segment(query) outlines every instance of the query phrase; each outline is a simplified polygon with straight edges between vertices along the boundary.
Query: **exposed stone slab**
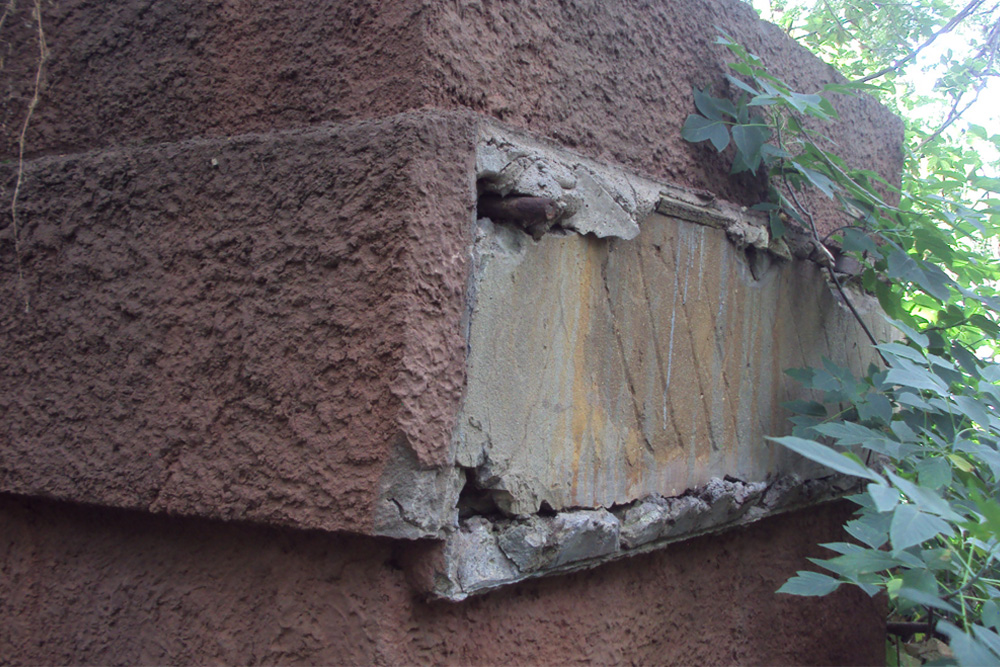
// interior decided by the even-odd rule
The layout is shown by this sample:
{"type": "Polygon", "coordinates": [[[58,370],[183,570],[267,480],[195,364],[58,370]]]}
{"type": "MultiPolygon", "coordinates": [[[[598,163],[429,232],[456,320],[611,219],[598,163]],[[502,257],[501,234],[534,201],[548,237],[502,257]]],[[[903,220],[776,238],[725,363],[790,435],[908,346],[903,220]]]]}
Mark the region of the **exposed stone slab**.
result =
{"type": "MultiPolygon", "coordinates": [[[[566,153],[525,143],[508,136],[485,136],[477,153],[480,190],[550,197],[564,206],[563,232],[535,239],[514,227],[478,220],[468,307],[467,389],[456,432],[456,463],[473,471],[479,489],[493,489],[500,510],[515,515],[534,515],[540,508],[609,507],[652,494],[674,496],[725,475],[758,480],[779,473],[809,476],[819,469],[795,455],[765,444],[764,436],[788,432],[782,403],[802,394],[783,369],[816,365],[826,356],[861,373],[877,358],[852,314],[832,293],[815,263],[790,260],[812,250],[811,244],[797,238],[793,248],[771,239],[764,221],[743,208],[611,170],[586,165],[566,153]],[[580,173],[593,174],[622,223],[601,228],[599,222],[574,226],[573,219],[589,213],[575,204],[580,173]],[[642,230],[634,238],[628,221],[642,230]]],[[[873,298],[854,292],[851,296],[878,337],[893,336],[873,298]]]]}
{"type": "Polygon", "coordinates": [[[769,482],[747,483],[736,480],[712,478],[707,485],[677,497],[650,496],[610,510],[568,510],[554,515],[509,519],[476,516],[463,520],[457,530],[448,535],[440,551],[423,559],[421,567],[430,569],[421,582],[425,594],[454,601],[530,578],[594,567],[599,564],[662,548],[669,544],[708,533],[751,524],[768,516],[839,497],[862,486],[858,479],[839,475],[805,481],[795,476],[785,476],[769,482]]]}

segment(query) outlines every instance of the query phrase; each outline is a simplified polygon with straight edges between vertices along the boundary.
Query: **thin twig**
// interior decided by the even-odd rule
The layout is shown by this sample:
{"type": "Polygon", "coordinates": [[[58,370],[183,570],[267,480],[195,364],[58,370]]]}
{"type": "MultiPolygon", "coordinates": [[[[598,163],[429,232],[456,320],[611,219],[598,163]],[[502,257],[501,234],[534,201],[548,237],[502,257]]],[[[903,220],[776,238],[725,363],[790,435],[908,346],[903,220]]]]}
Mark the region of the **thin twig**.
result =
{"type": "Polygon", "coordinates": [[[827,241],[833,235],[839,232],[844,231],[848,229],[858,229],[868,233],[870,232],[865,227],[854,224],[850,224],[848,225],[843,225],[836,228],[831,231],[824,236],[821,242],[825,245],[827,241]]]}
{"type": "Polygon", "coordinates": [[[941,597],[941,600],[946,601],[957,595],[967,590],[979,580],[988,570],[990,564],[994,557],[991,553],[986,559],[981,568],[966,582],[956,590],[941,597]]]}
{"type": "MultiPolygon", "coordinates": [[[[16,11],[16,0],[9,0],[8,4],[4,8],[0,16],[0,31],[2,31],[3,26],[5,22],[8,17],[12,12],[16,11]]],[[[0,59],[0,68],[2,68],[4,60],[0,59]]]]}
{"type": "Polygon", "coordinates": [[[977,55],[982,56],[988,48],[989,55],[985,66],[979,70],[979,80],[974,89],[975,93],[972,100],[958,112],[958,108],[967,91],[960,92],[956,98],[943,123],[930,135],[919,144],[914,152],[918,153],[929,143],[942,134],[945,130],[962,116],[979,98],[989,79],[989,71],[992,67],[997,55],[998,48],[1000,48],[1000,21],[996,21],[991,29],[987,41],[977,55]]]}
{"type": "MultiPolygon", "coordinates": [[[[891,368],[891,364],[878,348],[879,343],[872,333],[843,287],[834,270],[832,265],[825,264],[823,265],[841,297],[847,306],[867,337],[874,347],[876,352],[886,366],[891,368]]],[[[783,175],[784,182],[797,208],[805,214],[815,241],[822,250],[826,249],[820,238],[812,213],[800,203],[794,189],[783,175]]]]}
{"type": "Polygon", "coordinates": [[[48,51],[43,26],[41,0],[34,0],[34,12],[37,24],[37,29],[39,52],[39,58],[35,76],[33,95],[29,103],[18,141],[18,163],[16,179],[10,207],[15,250],[15,256],[19,290],[23,292],[25,312],[30,312],[30,303],[24,279],[17,215],[17,203],[24,172],[24,156],[27,132],[32,115],[39,101],[43,70],[44,65],[48,57],[48,51]]]}
{"type": "Polygon", "coordinates": [[[854,81],[853,83],[866,83],[899,69],[903,66],[917,57],[921,51],[932,44],[938,37],[951,31],[963,20],[979,7],[986,0],[971,0],[964,8],[949,21],[946,25],[936,32],[926,41],[909,54],[883,69],[854,81]]]}

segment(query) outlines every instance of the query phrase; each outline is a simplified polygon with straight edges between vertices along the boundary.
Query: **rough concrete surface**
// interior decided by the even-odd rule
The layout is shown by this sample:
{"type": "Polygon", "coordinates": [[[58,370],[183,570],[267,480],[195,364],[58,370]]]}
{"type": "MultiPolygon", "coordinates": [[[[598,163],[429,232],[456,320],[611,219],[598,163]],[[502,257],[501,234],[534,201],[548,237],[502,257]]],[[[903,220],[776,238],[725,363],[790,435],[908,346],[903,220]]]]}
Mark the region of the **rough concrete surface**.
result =
{"type": "MultiPolygon", "coordinates": [[[[814,263],[769,260],[757,265],[721,230],[654,214],[643,222],[638,237],[630,241],[575,235],[547,235],[537,242],[520,231],[480,219],[475,253],[465,400],[457,427],[457,463],[474,470],[479,489],[495,489],[500,510],[526,516],[542,508],[607,507],[655,493],[672,497],[724,474],[758,482],[775,473],[815,471],[804,459],[764,441],[764,436],[788,432],[787,414],[780,404],[803,392],[782,369],[819,365],[825,356],[860,373],[877,358],[848,309],[836,299],[814,263]],[[530,317],[511,318],[511,313],[531,313],[530,317]]],[[[884,340],[892,335],[871,298],[855,295],[872,328],[884,340]]]]}
{"type": "Polygon", "coordinates": [[[313,129],[35,159],[26,164],[20,208],[21,281],[10,226],[0,232],[5,311],[0,319],[0,416],[0,490],[100,504],[414,538],[440,536],[454,524],[464,466],[507,514],[533,514],[541,508],[607,507],[653,494],[673,496],[727,474],[751,481],[802,468],[790,455],[761,446],[763,436],[785,428],[780,403],[796,390],[778,369],[818,362],[821,353],[860,368],[867,363],[859,333],[811,264],[769,259],[766,230],[743,222],[727,230],[648,213],[663,202],[660,184],[543,144],[469,113],[422,112],[313,129]],[[519,229],[474,218],[477,189],[556,197],[562,209],[559,229],[536,240],[519,229]],[[759,235],[752,259],[743,248],[751,231],[759,235]]]}
{"type": "Polygon", "coordinates": [[[460,602],[472,595],[527,579],[592,568],[603,563],[659,549],[671,543],[750,524],[776,514],[840,498],[863,487],[856,478],[837,474],[805,480],[795,475],[782,475],[769,483],[713,478],[704,486],[687,490],[683,495],[669,498],[655,494],[608,510],[575,509],[517,518],[469,516],[437,546],[424,552],[409,567],[415,587],[431,596],[460,602]]]}
{"type": "Polygon", "coordinates": [[[28,163],[20,200],[20,243],[25,280],[18,281],[10,224],[0,232],[0,378],[0,490],[159,511],[285,523],[314,528],[372,531],[376,521],[389,522],[388,532],[410,537],[433,534],[453,522],[457,478],[450,466],[449,440],[464,381],[461,327],[473,207],[475,120],[468,114],[418,113],[314,130],[39,159],[28,163]],[[434,503],[405,495],[419,488],[432,490],[434,503]],[[398,502],[406,505],[403,524],[392,518],[398,502]]]}
{"type": "MultiPolygon", "coordinates": [[[[710,86],[724,94],[727,50],[714,44],[718,26],[751,49],[795,88],[808,93],[835,79],[836,74],[782,34],[777,27],[758,21],[749,6],[738,0],[672,0],[668,2],[634,2],[597,0],[508,2],[473,0],[321,0],[277,4],[260,0],[182,0],[175,2],[65,0],[45,5],[44,24],[51,54],[45,71],[45,93],[27,135],[28,155],[74,152],[98,147],[266,131],[362,117],[375,118],[421,108],[469,109],[553,138],[567,148],[681,185],[702,188],[739,203],[756,203],[764,191],[764,181],[729,178],[727,162],[706,145],[693,146],[680,139],[680,127],[693,108],[692,87],[710,86]]],[[[850,165],[873,169],[896,184],[901,164],[902,123],[868,97],[834,96],[844,120],[826,129],[850,165]]],[[[0,112],[2,155],[10,156],[30,94],[37,51],[27,3],[21,6],[0,37],[9,46],[5,69],[10,88],[0,112]]]]}
{"type": "Polygon", "coordinates": [[[655,665],[736,664],[879,664],[883,658],[883,603],[847,589],[823,600],[774,595],[776,588],[797,569],[809,567],[805,557],[823,555],[816,543],[841,539],[840,527],[850,508],[833,505],[777,517],[720,536],[701,538],[581,573],[525,582],[460,603],[420,601],[399,568],[412,546],[384,539],[260,527],[238,523],[150,516],[144,513],[85,507],[0,495],[0,661],[9,664],[491,664],[632,664],[655,665]]]}

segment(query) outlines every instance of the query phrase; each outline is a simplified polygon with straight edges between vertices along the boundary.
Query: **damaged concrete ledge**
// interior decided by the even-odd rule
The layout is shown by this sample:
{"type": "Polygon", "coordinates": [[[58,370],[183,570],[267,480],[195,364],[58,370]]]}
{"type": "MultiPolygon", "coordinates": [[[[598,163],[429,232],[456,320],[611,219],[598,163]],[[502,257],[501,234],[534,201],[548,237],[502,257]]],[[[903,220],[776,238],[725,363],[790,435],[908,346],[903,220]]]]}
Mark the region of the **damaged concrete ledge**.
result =
{"type": "MultiPolygon", "coordinates": [[[[788,432],[782,402],[805,396],[780,370],[818,364],[824,356],[859,371],[875,360],[855,320],[826,284],[823,272],[809,259],[816,247],[803,233],[772,239],[765,216],[702,192],[680,188],[597,162],[495,124],[483,124],[476,150],[476,180],[479,202],[463,329],[467,346],[465,395],[454,434],[455,464],[464,469],[481,507],[517,518],[573,508],[617,507],[647,496],[673,497],[722,477],[757,480],[792,474],[804,479],[827,474],[818,467],[767,445],[763,437],[788,432]]],[[[872,299],[857,293],[858,306],[879,336],[889,331],[872,299]]]]}
{"type": "Polygon", "coordinates": [[[423,580],[423,593],[454,602],[523,580],[589,568],[625,557],[660,549],[672,543],[749,524],[770,516],[835,499],[861,488],[859,479],[836,474],[806,481],[792,474],[768,482],[748,483],[739,480],[713,478],[708,484],[671,499],[656,495],[609,509],[576,509],[558,513],[517,518],[474,516],[462,520],[457,530],[448,536],[436,557],[436,567],[430,568],[434,575],[423,580]]]}
{"type": "Polygon", "coordinates": [[[723,230],[738,249],[751,247],[785,260],[811,258],[815,249],[812,240],[802,231],[790,226],[783,238],[772,238],[766,214],[727,202],[704,190],[694,190],[656,181],[583,157],[533,138],[522,132],[514,133],[492,124],[483,124],[476,150],[477,184],[481,203],[485,194],[510,199],[533,197],[551,202],[551,209],[542,219],[514,220],[537,241],[548,231],[570,231],[599,238],[633,239],[639,234],[641,225],[653,212],[672,218],[723,230]]]}
{"type": "MultiPolygon", "coordinates": [[[[821,356],[860,370],[870,361],[855,325],[810,261],[788,261],[805,253],[771,240],[764,219],[745,209],[580,156],[471,113],[422,112],[303,130],[40,158],[26,163],[22,205],[25,284],[4,273],[6,303],[18,304],[23,286],[33,309],[6,308],[0,370],[9,381],[1,392],[0,491],[156,512],[442,542],[453,556],[444,573],[485,556],[462,557],[461,539],[487,520],[511,551],[517,535],[527,544],[589,526],[607,513],[620,523],[614,539],[598,540],[600,556],[564,548],[543,565],[511,560],[509,581],[591,564],[735,522],[730,514],[639,542],[625,530],[627,511],[713,487],[711,479],[812,479],[828,473],[763,443],[787,424],[780,401],[803,397],[780,369],[819,363],[821,356]],[[482,216],[476,206],[484,196],[546,200],[528,226],[482,216]],[[468,500],[478,492],[488,500],[477,518],[468,500]]],[[[446,598],[485,588],[472,576],[447,575],[446,598]]],[[[0,237],[0,252],[12,253],[9,234],[0,237]]],[[[877,333],[887,329],[866,305],[877,333]]],[[[772,509],[760,504],[739,521],[772,509]]]]}

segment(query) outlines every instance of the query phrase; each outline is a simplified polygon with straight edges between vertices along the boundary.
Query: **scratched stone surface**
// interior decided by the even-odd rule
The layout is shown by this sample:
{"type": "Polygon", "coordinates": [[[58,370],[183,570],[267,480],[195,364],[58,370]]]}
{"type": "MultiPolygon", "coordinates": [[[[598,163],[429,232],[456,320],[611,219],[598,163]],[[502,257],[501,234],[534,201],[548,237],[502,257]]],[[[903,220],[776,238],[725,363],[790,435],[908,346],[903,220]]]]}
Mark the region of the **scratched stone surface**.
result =
{"type": "MultiPolygon", "coordinates": [[[[502,508],[517,514],[535,513],[544,501],[552,508],[609,506],[654,493],[670,496],[724,475],[759,481],[776,472],[810,473],[801,460],[764,441],[764,436],[788,432],[787,413],[780,404],[803,392],[782,370],[820,363],[823,356],[860,371],[874,359],[859,326],[826,285],[817,266],[803,262],[773,262],[752,273],[746,255],[719,230],[653,214],[644,222],[640,235],[631,241],[576,235],[546,236],[536,243],[527,235],[480,220],[475,297],[470,321],[466,397],[457,429],[458,463],[473,469],[480,487],[494,490],[502,508]]],[[[877,335],[888,338],[887,324],[858,296],[877,335]]]]}

